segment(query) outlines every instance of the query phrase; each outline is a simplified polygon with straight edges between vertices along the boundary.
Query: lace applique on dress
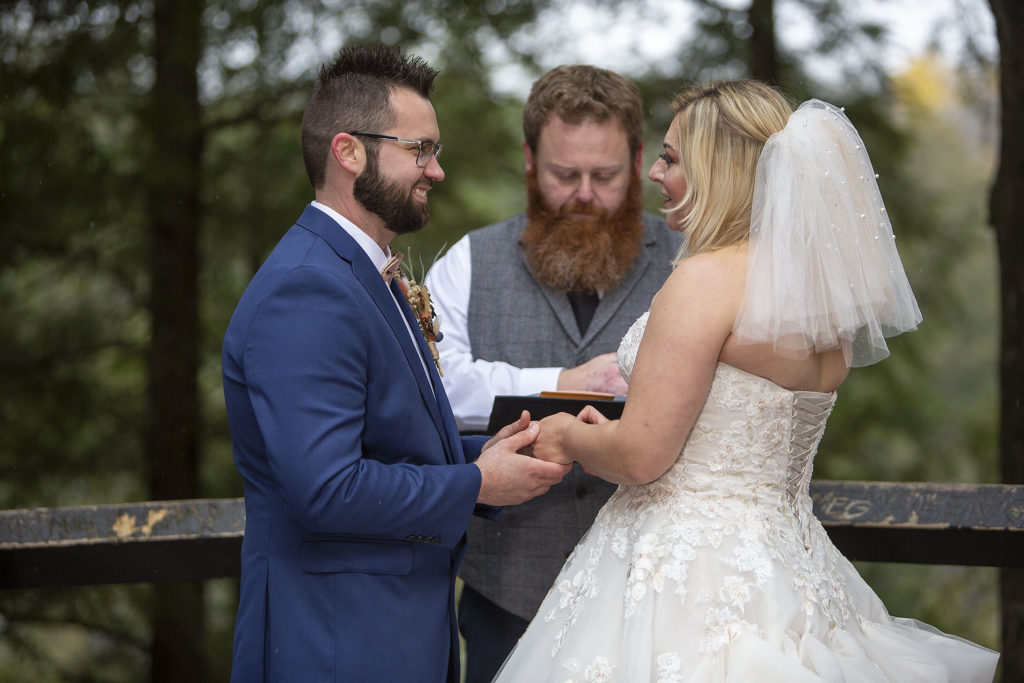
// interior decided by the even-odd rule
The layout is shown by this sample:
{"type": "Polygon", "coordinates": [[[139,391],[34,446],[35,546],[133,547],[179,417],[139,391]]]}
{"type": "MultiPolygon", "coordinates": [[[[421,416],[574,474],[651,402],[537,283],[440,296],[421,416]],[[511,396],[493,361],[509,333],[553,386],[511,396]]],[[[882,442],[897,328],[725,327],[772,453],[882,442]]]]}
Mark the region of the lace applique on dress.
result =
{"type": "Polygon", "coordinates": [[[618,348],[616,355],[618,368],[624,380],[628,383],[648,318],[650,312],[644,312],[631,326],[623,337],[618,348]]]}

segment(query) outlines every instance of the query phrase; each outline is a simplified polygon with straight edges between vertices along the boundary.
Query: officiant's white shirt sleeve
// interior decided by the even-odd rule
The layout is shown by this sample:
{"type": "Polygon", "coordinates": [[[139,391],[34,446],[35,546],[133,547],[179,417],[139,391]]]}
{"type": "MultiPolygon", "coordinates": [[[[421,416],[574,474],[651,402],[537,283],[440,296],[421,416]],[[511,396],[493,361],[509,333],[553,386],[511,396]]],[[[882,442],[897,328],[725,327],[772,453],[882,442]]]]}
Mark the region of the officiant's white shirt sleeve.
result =
{"type": "Polygon", "coordinates": [[[459,429],[464,431],[482,430],[487,427],[494,397],[498,395],[530,395],[546,390],[556,390],[561,367],[519,368],[504,362],[494,362],[474,359],[468,334],[468,313],[471,279],[471,247],[468,236],[459,240],[432,267],[424,280],[439,318],[443,339],[437,344],[444,373],[442,381],[449,398],[459,429]]]}

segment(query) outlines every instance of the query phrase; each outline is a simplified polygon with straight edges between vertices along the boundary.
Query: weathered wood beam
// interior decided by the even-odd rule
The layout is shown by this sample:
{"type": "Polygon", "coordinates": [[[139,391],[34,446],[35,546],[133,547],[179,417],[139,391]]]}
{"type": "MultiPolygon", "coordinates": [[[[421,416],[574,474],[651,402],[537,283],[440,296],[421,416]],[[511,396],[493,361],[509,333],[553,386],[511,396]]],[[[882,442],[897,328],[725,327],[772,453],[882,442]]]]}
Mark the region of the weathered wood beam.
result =
{"type": "MultiPolygon", "coordinates": [[[[240,549],[246,517],[242,498],[146,502],[130,504],[0,511],[0,588],[191,580],[238,576],[240,549]]],[[[854,560],[933,564],[1024,567],[1024,486],[958,484],[816,481],[810,485],[816,514],[840,550],[854,560]]]]}
{"type": "Polygon", "coordinates": [[[0,588],[196,580],[240,575],[239,555],[245,522],[243,499],[206,499],[165,501],[61,508],[44,508],[0,511],[0,588]]]}
{"type": "Polygon", "coordinates": [[[967,484],[828,481],[815,481],[810,484],[815,513],[836,545],[850,559],[867,561],[1012,567],[1024,567],[1024,486],[967,484]]]}

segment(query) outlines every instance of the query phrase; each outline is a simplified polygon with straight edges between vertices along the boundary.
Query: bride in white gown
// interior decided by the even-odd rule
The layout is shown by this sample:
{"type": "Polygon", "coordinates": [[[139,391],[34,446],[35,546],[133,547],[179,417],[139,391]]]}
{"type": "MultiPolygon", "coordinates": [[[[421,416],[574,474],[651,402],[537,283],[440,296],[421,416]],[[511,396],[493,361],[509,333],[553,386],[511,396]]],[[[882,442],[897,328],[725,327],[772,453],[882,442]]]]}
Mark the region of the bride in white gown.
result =
{"type": "Polygon", "coordinates": [[[609,421],[589,409],[576,418],[563,414],[544,419],[534,453],[539,458],[580,463],[590,471],[620,485],[566,563],[532,623],[498,674],[497,681],[744,682],[862,681],[989,682],[999,654],[913,620],[890,617],[883,604],[831,542],[814,516],[808,490],[813,458],[839,387],[851,367],[873,363],[889,355],[883,338],[916,328],[921,316],[894,245],[892,232],[862,140],[841,110],[814,99],[793,112],[774,90],[753,80],[698,85],[673,101],[676,114],[649,177],[662,185],[669,222],[686,233],[688,250],[651,305],[621,341],[618,362],[631,387],[621,420],[609,421]]]}

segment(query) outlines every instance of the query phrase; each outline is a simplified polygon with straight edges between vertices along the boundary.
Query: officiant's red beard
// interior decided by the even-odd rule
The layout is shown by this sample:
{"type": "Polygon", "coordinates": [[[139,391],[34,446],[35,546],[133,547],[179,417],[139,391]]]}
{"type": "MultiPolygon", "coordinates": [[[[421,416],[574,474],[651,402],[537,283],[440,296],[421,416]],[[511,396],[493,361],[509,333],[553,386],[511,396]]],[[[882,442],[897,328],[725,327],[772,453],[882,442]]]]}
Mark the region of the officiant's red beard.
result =
{"type": "Polygon", "coordinates": [[[633,265],[642,247],[644,230],[642,219],[642,190],[638,174],[632,173],[626,194],[617,210],[610,213],[595,202],[584,203],[572,199],[554,212],[548,208],[542,195],[534,168],[527,173],[527,211],[528,225],[519,238],[528,263],[537,280],[555,289],[573,292],[607,292],[620,282],[633,265]]]}

